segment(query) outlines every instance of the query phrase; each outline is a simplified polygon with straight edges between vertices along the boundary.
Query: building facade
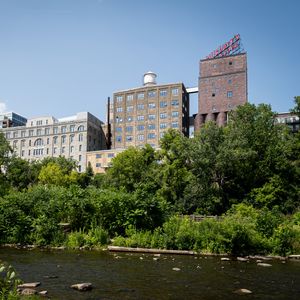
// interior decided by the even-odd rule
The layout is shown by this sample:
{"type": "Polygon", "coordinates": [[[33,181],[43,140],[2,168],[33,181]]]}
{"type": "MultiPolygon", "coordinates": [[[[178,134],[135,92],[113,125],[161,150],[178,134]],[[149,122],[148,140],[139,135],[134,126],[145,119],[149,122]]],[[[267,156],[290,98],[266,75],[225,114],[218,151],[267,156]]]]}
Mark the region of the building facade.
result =
{"type": "Polygon", "coordinates": [[[207,121],[216,121],[217,124],[221,125],[225,125],[227,121],[227,116],[228,112],[235,109],[239,105],[244,105],[247,101],[247,56],[245,52],[240,54],[232,55],[226,57],[222,57],[200,60],[199,92],[198,99],[198,114],[196,118],[195,127],[196,130],[207,121]]]}
{"type": "Polygon", "coordinates": [[[97,151],[87,152],[87,156],[86,161],[87,161],[87,165],[90,164],[95,174],[100,173],[105,173],[107,169],[111,166],[112,160],[115,157],[120,153],[126,149],[111,149],[109,150],[103,150],[97,151]]]}
{"type": "Polygon", "coordinates": [[[110,114],[112,137],[112,148],[119,149],[123,149],[132,146],[141,147],[149,143],[152,147],[158,147],[160,139],[170,127],[177,129],[187,136],[189,133],[189,95],[186,91],[185,86],[181,83],[175,83],[156,85],[156,74],[149,72],[144,75],[144,85],[141,87],[120,91],[113,94],[113,100],[110,106],[110,114]]]}
{"type": "Polygon", "coordinates": [[[286,113],[278,113],[275,117],[275,122],[278,124],[286,124],[290,129],[293,133],[299,132],[300,128],[300,118],[296,114],[288,112],[284,112],[286,113]]]}
{"type": "Polygon", "coordinates": [[[3,128],[13,127],[18,126],[25,126],[27,122],[27,119],[24,117],[20,115],[13,112],[7,112],[3,113],[0,113],[0,129],[3,128]]]}
{"type": "Polygon", "coordinates": [[[26,126],[10,127],[1,130],[12,147],[16,155],[24,159],[33,160],[42,159],[46,157],[55,157],[62,156],[73,159],[78,163],[78,172],[84,172],[86,168],[86,155],[87,151],[94,151],[106,148],[105,137],[102,127],[102,122],[90,113],[86,112],[82,112],[70,117],[59,119],[52,117],[43,117],[28,119],[26,126]]]}

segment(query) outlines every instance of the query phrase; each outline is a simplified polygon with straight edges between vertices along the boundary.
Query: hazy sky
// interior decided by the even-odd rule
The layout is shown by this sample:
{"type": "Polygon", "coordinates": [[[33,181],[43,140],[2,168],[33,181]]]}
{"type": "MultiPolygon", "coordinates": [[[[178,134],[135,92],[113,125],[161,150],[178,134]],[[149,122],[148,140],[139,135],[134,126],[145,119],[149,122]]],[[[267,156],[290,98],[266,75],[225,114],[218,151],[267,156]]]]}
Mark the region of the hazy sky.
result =
{"type": "Polygon", "coordinates": [[[300,1],[296,0],[224,0],[220,1],[138,0],[0,0],[0,109],[18,112],[26,117],[49,115],[57,117],[69,116],[81,111],[89,111],[104,120],[106,99],[115,91],[141,86],[143,74],[150,70],[158,74],[157,83],[182,82],[189,87],[198,85],[199,60],[237,33],[241,35],[243,45],[248,54],[248,98],[251,103],[270,103],[275,111],[288,111],[293,105],[293,97],[300,94],[300,64],[299,60],[300,38],[300,25],[299,21],[300,1]]]}

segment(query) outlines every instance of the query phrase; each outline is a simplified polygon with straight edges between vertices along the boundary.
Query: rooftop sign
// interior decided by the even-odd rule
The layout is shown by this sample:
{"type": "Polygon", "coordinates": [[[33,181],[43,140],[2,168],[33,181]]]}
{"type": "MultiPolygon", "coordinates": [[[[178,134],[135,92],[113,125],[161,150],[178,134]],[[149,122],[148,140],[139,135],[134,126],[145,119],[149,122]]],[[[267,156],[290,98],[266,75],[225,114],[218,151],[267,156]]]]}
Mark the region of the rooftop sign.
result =
{"type": "Polygon", "coordinates": [[[222,57],[229,56],[235,54],[241,53],[242,51],[241,41],[240,34],[237,34],[231,39],[227,42],[222,45],[215,50],[210,53],[206,58],[207,59],[217,58],[222,57]]]}

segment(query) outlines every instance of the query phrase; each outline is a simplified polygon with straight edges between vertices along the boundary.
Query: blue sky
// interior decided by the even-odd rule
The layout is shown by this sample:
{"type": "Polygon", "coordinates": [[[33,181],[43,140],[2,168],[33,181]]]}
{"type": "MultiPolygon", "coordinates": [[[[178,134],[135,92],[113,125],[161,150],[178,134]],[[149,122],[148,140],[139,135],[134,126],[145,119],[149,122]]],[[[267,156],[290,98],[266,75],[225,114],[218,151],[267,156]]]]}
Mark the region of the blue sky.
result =
{"type": "MultiPolygon", "coordinates": [[[[243,45],[248,54],[248,98],[251,103],[270,103],[274,111],[288,111],[293,105],[293,97],[300,94],[300,27],[299,23],[300,1],[296,0],[251,1],[233,0],[222,1],[132,0],[0,0],[0,108],[15,111],[27,117],[50,115],[57,117],[68,116],[80,111],[89,111],[104,121],[106,99],[115,91],[140,86],[143,74],[150,70],[158,74],[157,83],[183,82],[188,87],[197,85],[199,68],[199,60],[237,33],[241,35],[243,45]]],[[[192,106],[195,111],[197,98],[193,97],[192,106]]]]}

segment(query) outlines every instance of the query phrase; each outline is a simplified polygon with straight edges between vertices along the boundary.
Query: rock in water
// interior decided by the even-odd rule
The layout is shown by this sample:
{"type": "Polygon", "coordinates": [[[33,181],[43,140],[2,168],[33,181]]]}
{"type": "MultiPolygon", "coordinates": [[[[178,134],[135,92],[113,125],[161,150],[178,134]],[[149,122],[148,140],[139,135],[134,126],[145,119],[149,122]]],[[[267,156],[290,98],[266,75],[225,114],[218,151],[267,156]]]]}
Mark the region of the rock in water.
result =
{"type": "Polygon", "coordinates": [[[222,256],[221,261],[230,261],[230,258],[226,257],[223,257],[222,256]]]}
{"type": "Polygon", "coordinates": [[[270,267],[273,265],[266,263],[257,263],[258,266],[266,267],[270,267]]]}
{"type": "Polygon", "coordinates": [[[35,288],[37,287],[42,283],[38,282],[33,282],[31,283],[25,283],[18,285],[18,288],[27,288],[31,289],[29,288],[35,288]]]}
{"type": "Polygon", "coordinates": [[[40,291],[38,294],[43,296],[47,295],[48,292],[45,290],[44,291],[40,291]]]}
{"type": "Polygon", "coordinates": [[[237,260],[241,262],[248,262],[248,259],[243,257],[237,257],[237,260]]]}
{"type": "Polygon", "coordinates": [[[27,295],[25,296],[29,295],[33,295],[37,294],[37,291],[33,289],[29,288],[27,288],[23,289],[20,293],[22,295],[27,295]]]}
{"type": "Polygon", "coordinates": [[[180,268],[175,267],[171,269],[174,271],[180,271],[180,268]]]}
{"type": "Polygon", "coordinates": [[[77,283],[79,284],[75,284],[70,287],[79,291],[84,291],[91,290],[92,288],[92,284],[90,283],[77,283]]]}
{"type": "Polygon", "coordinates": [[[253,292],[247,289],[242,288],[240,289],[239,289],[233,292],[240,295],[250,294],[253,292]]]}

